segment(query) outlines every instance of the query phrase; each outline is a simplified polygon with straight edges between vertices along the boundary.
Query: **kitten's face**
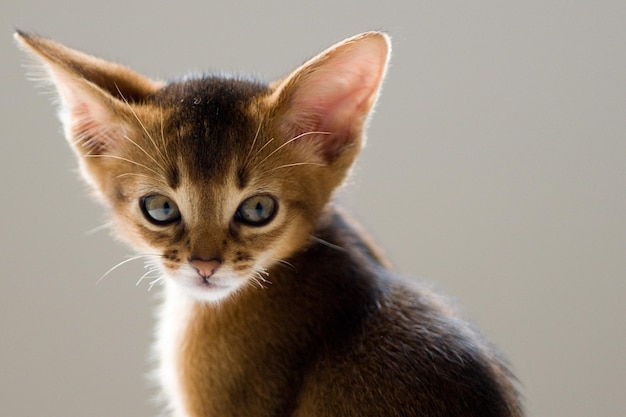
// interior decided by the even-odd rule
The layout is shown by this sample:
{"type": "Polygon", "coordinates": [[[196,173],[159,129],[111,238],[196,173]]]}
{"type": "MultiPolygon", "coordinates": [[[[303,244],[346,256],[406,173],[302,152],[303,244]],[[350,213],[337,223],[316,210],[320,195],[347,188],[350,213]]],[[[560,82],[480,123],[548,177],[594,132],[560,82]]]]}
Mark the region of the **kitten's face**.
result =
{"type": "Polygon", "coordinates": [[[82,173],[110,212],[119,235],[158,265],[168,279],[197,299],[205,301],[219,300],[248,285],[263,285],[269,271],[306,245],[334,191],[344,179],[361,147],[365,122],[377,97],[387,64],[389,47],[388,38],[380,33],[370,32],[346,40],[323,52],[283,79],[269,85],[223,77],[209,76],[168,84],[151,80],[124,67],[70,49],[49,40],[22,33],[15,34],[24,47],[38,57],[54,83],[61,99],[61,116],[67,138],[79,158],[82,173]]]}
{"type": "Polygon", "coordinates": [[[296,142],[272,120],[271,109],[264,105],[267,89],[262,86],[242,81],[206,79],[168,87],[151,98],[151,104],[139,107],[126,116],[125,141],[111,157],[97,158],[98,165],[87,166],[109,206],[119,234],[158,264],[166,276],[198,299],[210,301],[218,300],[246,285],[264,285],[269,269],[305,245],[322,209],[335,185],[324,161],[296,142]],[[228,101],[217,99],[224,90],[228,91],[228,101]],[[207,122],[207,114],[220,115],[207,122]]]}

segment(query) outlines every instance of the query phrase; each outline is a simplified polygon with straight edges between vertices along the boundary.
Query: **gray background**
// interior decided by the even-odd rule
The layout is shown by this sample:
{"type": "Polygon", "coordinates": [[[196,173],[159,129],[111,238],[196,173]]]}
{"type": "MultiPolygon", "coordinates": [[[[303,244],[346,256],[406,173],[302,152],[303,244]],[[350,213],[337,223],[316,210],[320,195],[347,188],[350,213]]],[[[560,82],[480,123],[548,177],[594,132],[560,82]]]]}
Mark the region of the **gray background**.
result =
{"type": "Polygon", "coordinates": [[[0,415],[10,417],[71,416],[153,416],[158,411],[148,400],[154,394],[145,381],[158,290],[134,285],[143,272],[140,262],[124,265],[97,284],[99,276],[132,252],[114,242],[106,231],[86,233],[104,222],[102,211],[85,194],[85,186],[75,178],[75,161],[60,132],[49,97],[24,78],[24,59],[10,39],[13,26],[47,35],[72,46],[126,64],[153,77],[170,77],[192,70],[234,70],[258,74],[269,80],[284,74],[320,50],[352,34],[371,29],[387,30],[395,40],[392,64],[355,180],[341,198],[378,237],[402,274],[430,279],[459,301],[465,311],[507,355],[522,382],[529,416],[626,416],[626,139],[626,1],[431,2],[417,1],[262,1],[68,1],[4,0],[0,7],[0,176],[2,185],[0,219],[0,415]]]}

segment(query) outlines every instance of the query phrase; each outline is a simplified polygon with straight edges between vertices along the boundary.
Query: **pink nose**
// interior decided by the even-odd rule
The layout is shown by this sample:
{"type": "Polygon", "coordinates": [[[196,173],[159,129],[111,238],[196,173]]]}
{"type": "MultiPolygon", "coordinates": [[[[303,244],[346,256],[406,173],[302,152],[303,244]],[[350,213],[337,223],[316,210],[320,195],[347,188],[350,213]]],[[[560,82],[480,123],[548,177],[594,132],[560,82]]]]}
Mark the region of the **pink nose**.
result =
{"type": "Polygon", "coordinates": [[[220,266],[222,262],[218,259],[214,259],[206,260],[197,258],[190,261],[190,262],[195,269],[197,270],[198,274],[204,278],[208,278],[214,274],[220,266]]]}

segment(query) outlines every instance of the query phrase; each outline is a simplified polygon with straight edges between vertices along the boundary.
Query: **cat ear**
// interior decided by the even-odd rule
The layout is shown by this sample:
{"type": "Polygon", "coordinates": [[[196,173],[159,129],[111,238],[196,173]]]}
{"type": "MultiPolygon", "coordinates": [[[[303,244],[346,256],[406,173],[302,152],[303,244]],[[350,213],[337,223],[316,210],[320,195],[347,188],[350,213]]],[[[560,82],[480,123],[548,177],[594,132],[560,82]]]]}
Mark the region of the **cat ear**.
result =
{"type": "Polygon", "coordinates": [[[299,142],[313,142],[316,152],[324,158],[326,163],[332,163],[349,148],[352,160],[362,145],[362,133],[370,113],[376,101],[385,74],[390,53],[390,40],[386,34],[378,32],[367,32],[348,39],[328,49],[304,64],[285,79],[275,85],[275,91],[271,99],[276,100],[281,126],[291,138],[299,137],[299,142]],[[325,132],[322,134],[315,134],[311,132],[325,132]]]}
{"type": "Polygon", "coordinates": [[[116,145],[123,137],[128,126],[125,121],[129,120],[129,106],[133,103],[141,102],[143,98],[161,88],[162,84],[146,78],[123,66],[100,59],[69,48],[48,39],[18,31],[14,36],[22,48],[36,57],[46,70],[47,78],[51,80],[59,93],[60,101],[60,115],[67,138],[79,154],[100,154],[114,151],[116,145]]]}

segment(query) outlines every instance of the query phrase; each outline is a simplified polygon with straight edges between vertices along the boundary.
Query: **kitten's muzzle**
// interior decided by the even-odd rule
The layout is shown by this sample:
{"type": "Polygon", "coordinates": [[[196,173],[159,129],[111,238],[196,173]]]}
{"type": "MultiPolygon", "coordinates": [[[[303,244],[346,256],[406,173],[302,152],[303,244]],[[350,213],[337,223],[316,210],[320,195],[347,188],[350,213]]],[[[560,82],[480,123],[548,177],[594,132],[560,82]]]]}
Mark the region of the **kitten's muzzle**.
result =
{"type": "Polygon", "coordinates": [[[205,259],[196,257],[190,259],[190,264],[195,268],[198,273],[202,278],[206,279],[214,275],[217,270],[221,265],[223,261],[219,258],[205,259]]]}

